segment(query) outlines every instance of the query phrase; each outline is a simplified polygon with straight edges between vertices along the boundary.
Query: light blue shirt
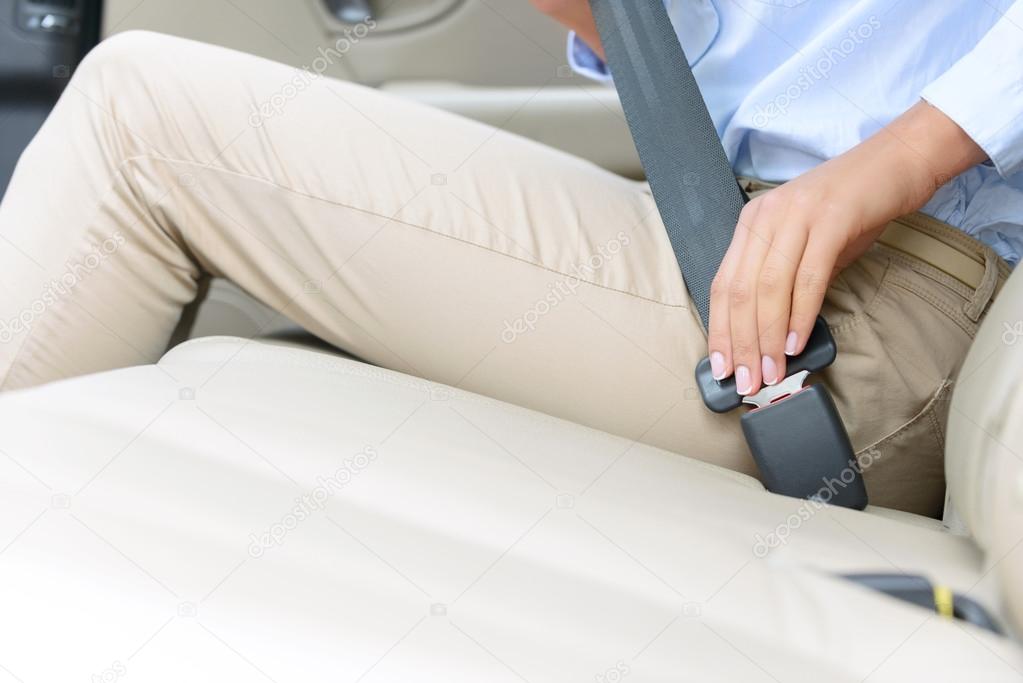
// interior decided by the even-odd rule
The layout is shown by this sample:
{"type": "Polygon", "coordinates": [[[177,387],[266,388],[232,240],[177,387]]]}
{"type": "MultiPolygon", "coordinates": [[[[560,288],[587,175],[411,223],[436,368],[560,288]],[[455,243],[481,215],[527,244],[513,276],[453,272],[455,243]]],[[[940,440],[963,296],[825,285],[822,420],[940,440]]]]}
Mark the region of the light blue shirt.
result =
{"type": "MultiPolygon", "coordinates": [[[[1023,254],[1023,0],[664,0],[736,174],[772,181],[786,181],[860,143],[923,98],[949,116],[985,150],[991,161],[971,169],[942,186],[923,211],[987,243],[1014,266],[1023,254]]],[[[611,81],[605,65],[582,41],[570,36],[569,61],[576,70],[598,80],[611,81]]]]}

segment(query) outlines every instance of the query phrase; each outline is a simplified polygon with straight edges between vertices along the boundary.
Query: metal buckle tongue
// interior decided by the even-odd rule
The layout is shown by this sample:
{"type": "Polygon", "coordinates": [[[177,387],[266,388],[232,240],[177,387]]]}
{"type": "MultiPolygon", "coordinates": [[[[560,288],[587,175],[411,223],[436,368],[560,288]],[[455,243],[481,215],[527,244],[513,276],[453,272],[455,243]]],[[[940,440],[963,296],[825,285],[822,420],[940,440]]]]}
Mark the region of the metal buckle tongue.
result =
{"type": "Polygon", "coordinates": [[[751,396],[743,396],[742,403],[751,405],[758,409],[784,399],[802,389],[804,385],[805,380],[810,374],[809,370],[803,370],[785,378],[782,382],[769,386],[765,385],[759,392],[751,396]]]}

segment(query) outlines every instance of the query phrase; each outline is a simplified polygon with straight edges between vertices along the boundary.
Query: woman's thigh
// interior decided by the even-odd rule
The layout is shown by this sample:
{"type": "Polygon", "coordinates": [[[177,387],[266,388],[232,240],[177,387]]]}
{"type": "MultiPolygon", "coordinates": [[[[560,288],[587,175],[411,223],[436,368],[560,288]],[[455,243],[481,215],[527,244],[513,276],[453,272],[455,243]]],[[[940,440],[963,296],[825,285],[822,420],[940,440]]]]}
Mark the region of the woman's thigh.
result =
{"type": "Polygon", "coordinates": [[[754,471],[733,416],[716,416],[703,409],[691,374],[706,345],[652,199],[643,186],[501,130],[239,53],[153,34],[133,33],[109,40],[85,61],[41,135],[26,153],[0,214],[0,231],[16,248],[3,249],[4,321],[14,321],[0,355],[7,388],[158,359],[184,306],[195,296],[196,282],[207,273],[226,277],[326,340],[368,361],[492,396],[739,470],[754,471]],[[47,283],[70,273],[75,282],[37,304],[47,283]],[[59,187],[60,205],[39,201],[59,187]],[[92,255],[95,268],[74,268],[92,255]]]}

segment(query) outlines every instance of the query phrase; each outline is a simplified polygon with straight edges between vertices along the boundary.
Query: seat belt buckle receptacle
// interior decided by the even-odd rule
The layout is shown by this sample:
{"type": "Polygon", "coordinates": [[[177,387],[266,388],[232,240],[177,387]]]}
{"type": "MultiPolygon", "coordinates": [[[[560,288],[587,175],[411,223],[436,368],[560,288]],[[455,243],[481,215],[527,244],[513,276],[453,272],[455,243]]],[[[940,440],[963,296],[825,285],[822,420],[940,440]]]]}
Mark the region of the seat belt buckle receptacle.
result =
{"type": "Polygon", "coordinates": [[[867,496],[861,473],[847,433],[833,401],[825,387],[819,384],[804,386],[804,381],[810,373],[822,370],[833,362],[837,354],[836,345],[824,319],[819,316],[803,353],[787,360],[787,379],[773,386],[765,387],[754,396],[744,397],[736,392],[734,376],[718,381],[713,378],[709,359],[705,358],[697,365],[696,380],[705,404],[714,412],[723,413],[737,408],[744,402],[754,408],[742,416],[741,424],[748,446],[760,470],[764,485],[770,491],[783,495],[820,501],[849,508],[862,509],[867,506],[867,496]]]}

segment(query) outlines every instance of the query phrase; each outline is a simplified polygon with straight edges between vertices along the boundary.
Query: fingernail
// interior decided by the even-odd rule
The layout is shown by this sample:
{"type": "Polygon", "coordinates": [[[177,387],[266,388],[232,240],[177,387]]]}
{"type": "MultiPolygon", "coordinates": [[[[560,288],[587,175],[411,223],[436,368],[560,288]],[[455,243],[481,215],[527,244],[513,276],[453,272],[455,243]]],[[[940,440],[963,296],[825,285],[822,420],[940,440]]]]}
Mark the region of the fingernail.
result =
{"type": "Polygon", "coordinates": [[[721,380],[725,378],[725,360],[723,354],[719,352],[713,352],[710,356],[710,360],[713,378],[716,380],[721,380]]]}
{"type": "Polygon", "coordinates": [[[765,355],[762,359],[762,372],[764,383],[769,386],[776,384],[778,380],[778,370],[775,361],[770,357],[765,355]]]}
{"type": "Polygon", "coordinates": [[[798,336],[795,331],[791,331],[787,336],[784,350],[785,354],[790,356],[797,355],[798,336]]]}
{"type": "Polygon", "coordinates": [[[749,394],[752,389],[750,369],[745,366],[738,366],[735,371],[736,387],[737,393],[744,396],[749,394]]]}

